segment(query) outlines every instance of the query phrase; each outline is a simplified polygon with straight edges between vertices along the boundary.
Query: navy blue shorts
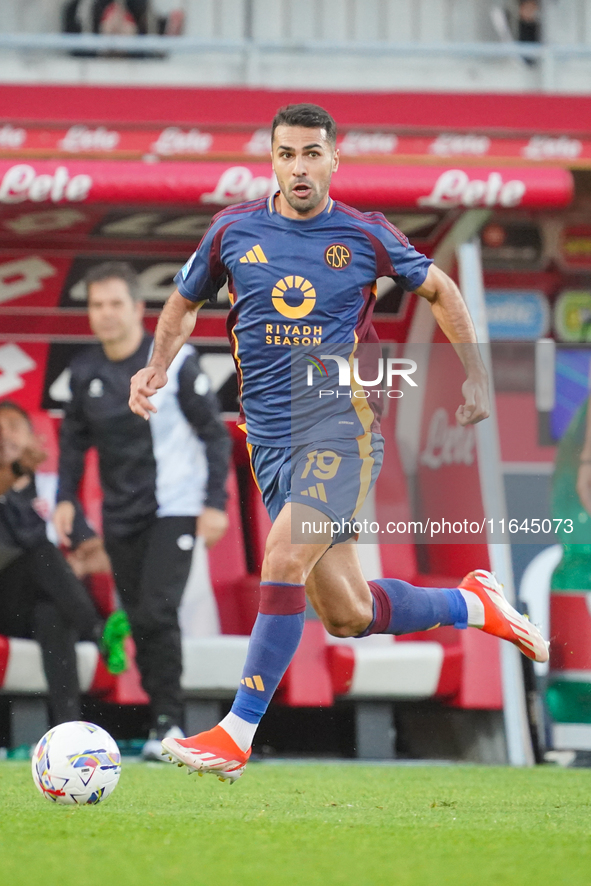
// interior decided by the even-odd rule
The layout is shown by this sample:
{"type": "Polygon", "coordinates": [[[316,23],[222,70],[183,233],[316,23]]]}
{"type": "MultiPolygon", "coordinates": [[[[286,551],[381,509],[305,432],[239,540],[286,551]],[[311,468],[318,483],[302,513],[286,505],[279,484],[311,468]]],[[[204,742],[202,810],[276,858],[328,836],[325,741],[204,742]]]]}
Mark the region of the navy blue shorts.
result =
{"type": "MultiPolygon", "coordinates": [[[[333,522],[350,521],[358,512],[378,476],[382,464],[384,440],[381,435],[369,432],[362,437],[335,441],[323,440],[318,443],[284,448],[277,448],[253,444],[249,449],[253,472],[271,520],[275,520],[286,503],[297,502],[311,506],[324,514],[333,522]]],[[[354,533],[349,532],[338,536],[334,541],[344,541],[354,533]]]]}

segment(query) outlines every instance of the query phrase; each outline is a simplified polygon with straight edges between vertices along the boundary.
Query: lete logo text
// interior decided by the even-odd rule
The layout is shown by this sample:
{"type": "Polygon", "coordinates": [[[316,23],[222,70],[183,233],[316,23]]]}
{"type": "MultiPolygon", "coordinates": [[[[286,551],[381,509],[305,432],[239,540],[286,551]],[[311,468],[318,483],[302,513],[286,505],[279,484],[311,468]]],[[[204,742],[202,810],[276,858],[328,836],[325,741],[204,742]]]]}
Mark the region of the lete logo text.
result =
{"type": "Polygon", "coordinates": [[[57,203],[63,200],[71,202],[80,202],[87,198],[93,183],[92,178],[86,174],[78,174],[71,177],[67,168],[63,166],[58,166],[53,173],[38,174],[33,166],[26,164],[18,164],[9,168],[4,175],[0,184],[0,202],[11,204],[27,201],[40,203],[45,202],[57,203]]]}
{"type": "Polygon", "coordinates": [[[224,206],[269,196],[277,189],[277,182],[275,176],[255,176],[247,167],[235,166],[223,171],[213,192],[203,194],[200,199],[202,203],[211,203],[224,206]]]}
{"type": "Polygon", "coordinates": [[[488,207],[499,206],[508,208],[518,206],[522,201],[526,191],[526,186],[524,182],[517,179],[505,181],[500,172],[492,171],[486,180],[476,179],[470,179],[465,171],[456,169],[446,171],[439,176],[430,195],[418,198],[418,205],[433,207],[441,209],[461,206],[468,207],[488,207]]]}

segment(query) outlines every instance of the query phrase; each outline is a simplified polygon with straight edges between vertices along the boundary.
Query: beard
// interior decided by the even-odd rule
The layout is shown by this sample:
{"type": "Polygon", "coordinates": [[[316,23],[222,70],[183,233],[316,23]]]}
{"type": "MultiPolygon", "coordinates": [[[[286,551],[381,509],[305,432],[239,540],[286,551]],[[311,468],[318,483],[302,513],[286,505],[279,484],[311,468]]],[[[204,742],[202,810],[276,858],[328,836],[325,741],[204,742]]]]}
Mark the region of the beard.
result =
{"type": "Polygon", "coordinates": [[[291,208],[302,214],[313,211],[325,197],[328,191],[329,182],[319,184],[310,182],[308,179],[297,183],[294,187],[290,188],[280,186],[282,193],[291,208]],[[299,197],[294,189],[299,184],[305,184],[310,190],[306,197],[299,197]]]}

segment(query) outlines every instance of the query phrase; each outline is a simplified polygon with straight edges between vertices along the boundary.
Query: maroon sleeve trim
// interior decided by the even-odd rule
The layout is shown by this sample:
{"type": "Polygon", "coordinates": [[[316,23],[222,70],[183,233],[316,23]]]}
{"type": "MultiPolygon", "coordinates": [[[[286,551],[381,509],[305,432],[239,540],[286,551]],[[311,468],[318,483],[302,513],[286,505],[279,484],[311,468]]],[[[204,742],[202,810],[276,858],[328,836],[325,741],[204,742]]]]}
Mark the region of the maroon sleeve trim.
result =
{"type": "Polygon", "coordinates": [[[384,245],[379,238],[362,228],[357,229],[366,236],[372,245],[376,261],[376,279],[383,276],[390,277],[394,277],[398,276],[397,272],[393,265],[392,261],[388,252],[384,245]]]}

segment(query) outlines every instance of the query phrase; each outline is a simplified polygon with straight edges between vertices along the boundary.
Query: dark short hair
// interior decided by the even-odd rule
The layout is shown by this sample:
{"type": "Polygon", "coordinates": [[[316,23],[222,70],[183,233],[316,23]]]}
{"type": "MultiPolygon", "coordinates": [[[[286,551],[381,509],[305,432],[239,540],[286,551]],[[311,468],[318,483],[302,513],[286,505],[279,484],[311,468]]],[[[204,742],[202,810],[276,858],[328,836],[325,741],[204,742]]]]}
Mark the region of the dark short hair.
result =
{"type": "Polygon", "coordinates": [[[90,285],[112,279],[120,279],[126,283],[131,298],[135,301],[142,301],[139,289],[139,282],[137,273],[129,263],[121,261],[108,261],[95,266],[86,274],[84,281],[86,288],[86,294],[88,299],[90,285]]]}
{"type": "Polygon", "coordinates": [[[2,400],[0,403],[0,411],[6,411],[10,410],[15,412],[25,419],[29,427],[32,427],[32,423],[29,415],[27,411],[22,407],[18,404],[13,401],[9,400],[2,400]]]}
{"type": "Polygon", "coordinates": [[[271,141],[273,142],[275,131],[278,125],[296,126],[308,128],[321,128],[325,130],[327,140],[336,147],[337,128],[335,120],[326,110],[319,106],[311,103],[301,103],[284,106],[277,111],[272,123],[271,141]]]}

